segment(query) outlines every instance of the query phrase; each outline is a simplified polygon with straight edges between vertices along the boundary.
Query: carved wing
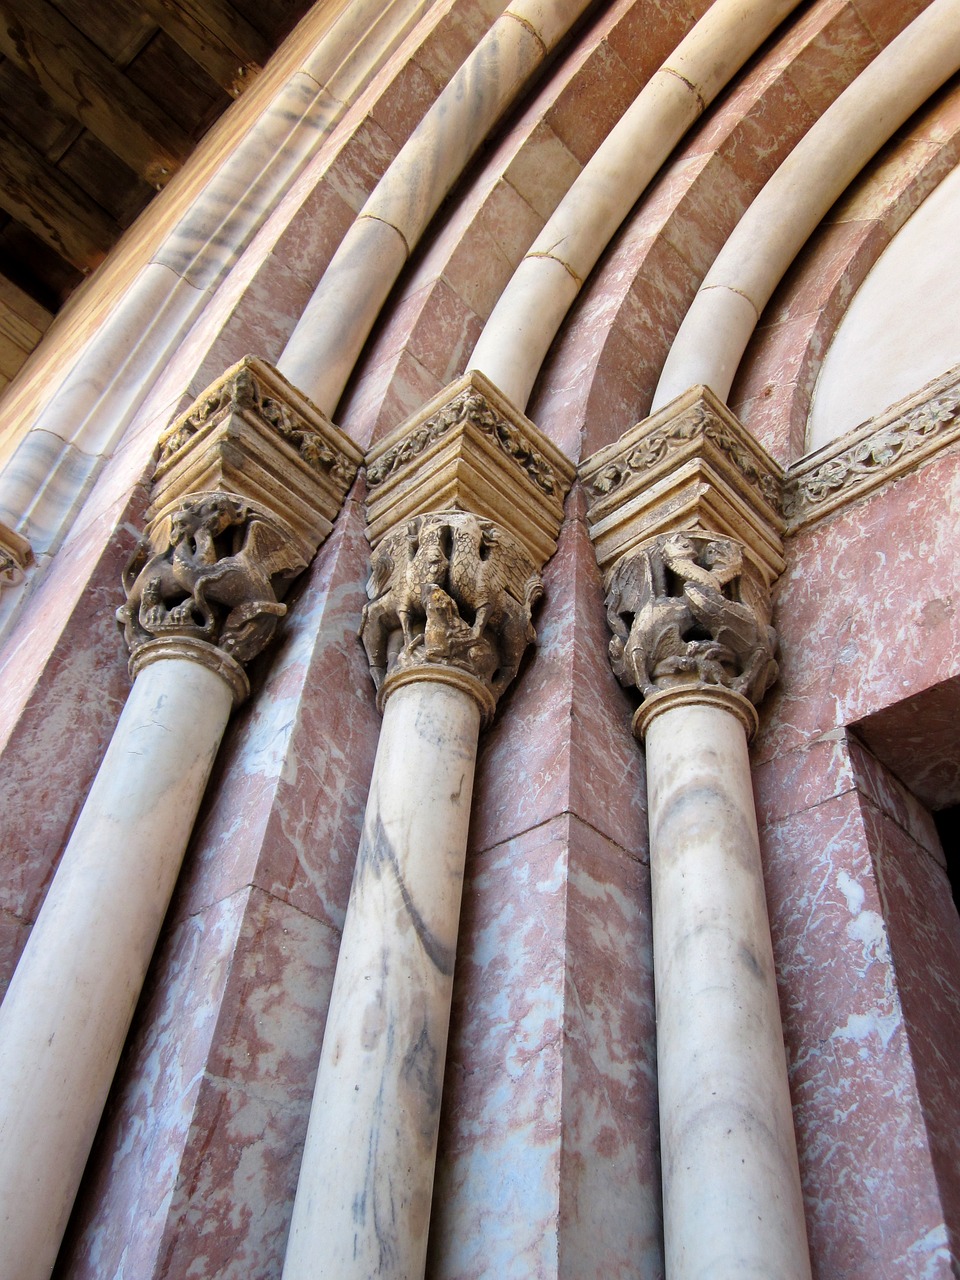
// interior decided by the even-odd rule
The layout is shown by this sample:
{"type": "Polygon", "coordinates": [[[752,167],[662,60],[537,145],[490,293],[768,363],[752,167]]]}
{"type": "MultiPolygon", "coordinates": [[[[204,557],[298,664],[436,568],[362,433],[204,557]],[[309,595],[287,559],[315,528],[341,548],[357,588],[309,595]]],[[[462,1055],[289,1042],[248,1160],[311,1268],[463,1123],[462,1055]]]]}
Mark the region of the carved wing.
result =
{"type": "Polygon", "coordinates": [[[625,640],[629,629],[624,622],[624,615],[635,616],[655,600],[655,593],[650,555],[647,550],[641,550],[623,558],[614,570],[607,595],[607,606],[608,620],[613,631],[625,640]]]}
{"type": "Polygon", "coordinates": [[[745,655],[763,645],[763,637],[755,614],[748,606],[727,599],[714,590],[706,590],[696,583],[689,582],[684,585],[684,593],[694,617],[711,635],[719,643],[740,655],[745,655]]]}
{"type": "Polygon", "coordinates": [[[243,546],[243,555],[250,559],[270,578],[280,574],[289,574],[304,567],[307,563],[299,549],[283,532],[268,522],[253,515],[249,520],[243,546]]]}
{"type": "Polygon", "coordinates": [[[366,589],[368,597],[372,602],[382,596],[388,589],[393,576],[395,562],[386,545],[382,543],[371,556],[371,570],[366,589]]]}
{"type": "Polygon", "coordinates": [[[496,565],[502,585],[517,601],[533,603],[542,593],[542,585],[539,577],[525,552],[511,537],[496,537],[496,554],[491,558],[496,565]]]}

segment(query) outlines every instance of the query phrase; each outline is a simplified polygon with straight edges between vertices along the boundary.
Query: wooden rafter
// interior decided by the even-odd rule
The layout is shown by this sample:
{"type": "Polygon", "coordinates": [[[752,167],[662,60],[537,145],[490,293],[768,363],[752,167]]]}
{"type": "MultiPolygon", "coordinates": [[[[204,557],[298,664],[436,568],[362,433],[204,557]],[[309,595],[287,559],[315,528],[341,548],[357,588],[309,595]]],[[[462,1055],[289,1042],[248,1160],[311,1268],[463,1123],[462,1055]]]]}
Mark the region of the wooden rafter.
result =
{"type": "Polygon", "coordinates": [[[88,271],[100,262],[117,237],[119,227],[80,188],[63,176],[19,138],[0,124],[0,207],[25,226],[70,263],[82,271],[88,271]]]}
{"type": "Polygon", "coordinates": [[[212,79],[234,97],[261,68],[269,55],[267,43],[230,5],[219,0],[205,0],[201,4],[189,0],[138,0],[140,6],[212,79]]]}
{"type": "Polygon", "coordinates": [[[105,146],[154,187],[162,186],[178,168],[189,151],[191,143],[181,128],[45,0],[0,0],[0,50],[38,83],[60,109],[65,110],[92,132],[105,146]]]}

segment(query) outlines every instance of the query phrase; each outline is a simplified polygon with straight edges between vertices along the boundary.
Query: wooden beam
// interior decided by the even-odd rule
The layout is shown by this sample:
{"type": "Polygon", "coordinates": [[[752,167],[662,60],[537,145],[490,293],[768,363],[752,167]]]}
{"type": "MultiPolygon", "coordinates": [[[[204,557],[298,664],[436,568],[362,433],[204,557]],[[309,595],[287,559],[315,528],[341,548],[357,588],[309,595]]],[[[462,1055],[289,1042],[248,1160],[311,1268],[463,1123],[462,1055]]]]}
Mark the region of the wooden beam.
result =
{"type": "Polygon", "coordinates": [[[64,177],[18,137],[0,124],[0,207],[78,269],[88,271],[99,264],[119,234],[119,227],[72,182],[64,177]]]}
{"type": "Polygon", "coordinates": [[[190,139],[167,114],[120,71],[46,0],[0,0],[0,50],[35,80],[59,108],[66,110],[134,171],[155,187],[163,186],[192,148],[190,139]]]}
{"type": "Polygon", "coordinates": [[[205,3],[194,3],[190,0],[137,0],[140,6],[192,60],[232,96],[237,96],[261,69],[270,53],[267,43],[232,7],[221,0],[209,0],[205,3]]]}

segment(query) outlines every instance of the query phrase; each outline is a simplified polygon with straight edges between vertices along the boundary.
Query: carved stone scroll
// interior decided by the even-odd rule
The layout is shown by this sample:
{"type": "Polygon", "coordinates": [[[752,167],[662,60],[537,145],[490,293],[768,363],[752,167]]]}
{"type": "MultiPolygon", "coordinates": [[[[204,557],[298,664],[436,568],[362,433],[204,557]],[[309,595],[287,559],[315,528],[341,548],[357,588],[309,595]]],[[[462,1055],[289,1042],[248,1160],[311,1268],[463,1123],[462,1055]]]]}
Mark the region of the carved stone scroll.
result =
{"type": "Polygon", "coordinates": [[[758,703],[777,677],[776,637],[765,601],[745,573],[742,547],[735,540],[710,534],[679,531],[656,537],[622,559],[611,574],[606,598],[607,616],[613,635],[609,648],[612,667],[622,684],[636,687],[645,698],[676,686],[721,686],[758,703]]]}
{"type": "Polygon", "coordinates": [[[373,552],[361,633],[381,705],[393,677],[416,671],[442,676],[444,672],[460,672],[472,678],[484,692],[480,699],[488,719],[501,694],[514,678],[526,647],[536,639],[530,611],[543,590],[540,575],[519,542],[493,521],[463,512],[443,512],[415,517],[381,541],[373,552]]]}

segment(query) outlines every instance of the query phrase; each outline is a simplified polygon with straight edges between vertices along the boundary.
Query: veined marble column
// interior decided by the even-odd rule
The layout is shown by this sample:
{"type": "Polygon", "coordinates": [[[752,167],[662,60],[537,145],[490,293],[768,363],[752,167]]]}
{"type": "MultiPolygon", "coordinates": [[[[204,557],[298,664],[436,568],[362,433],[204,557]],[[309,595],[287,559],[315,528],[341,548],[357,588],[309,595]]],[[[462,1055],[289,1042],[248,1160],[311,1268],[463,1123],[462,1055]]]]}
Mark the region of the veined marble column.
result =
{"type": "Polygon", "coordinates": [[[243,674],[211,646],[183,643],[144,669],[138,676],[0,1010],[0,1275],[32,1280],[50,1275],[203,792],[243,674]]]}
{"type": "Polygon", "coordinates": [[[811,1273],[747,746],[758,720],[754,708],[777,677],[776,636],[770,624],[769,587],[781,567],[778,469],[724,407],[705,388],[696,388],[583,464],[582,474],[594,497],[589,519],[606,581],[611,663],[619,680],[642,695],[633,730],[645,742],[648,786],[666,1276],[671,1280],[809,1280],[811,1273]]]}
{"type": "Polygon", "coordinates": [[[697,682],[655,697],[641,709],[647,765],[657,1021],[657,1042],[666,1273],[673,1280],[713,1277],[767,1277],[771,1280],[807,1280],[810,1273],[793,1125],[747,750],[747,734],[754,716],[752,703],[721,685],[706,688],[697,682]]]}
{"type": "Polygon", "coordinates": [[[131,692],[0,1010],[0,1275],[14,1280],[45,1280],[50,1274],[201,800],[232,706],[250,692],[243,666],[266,646],[286,608],[279,598],[325,536],[360,459],[357,450],[264,363],[247,359],[231,370],[164,434],[153,490],[152,519],[123,580],[128,602],[117,611],[131,652],[131,692]]]}
{"type": "Polygon", "coordinates": [[[283,1275],[285,1280],[368,1280],[372,1276],[412,1280],[424,1273],[466,848],[479,729],[490,718],[535,635],[530,612],[542,590],[539,569],[554,546],[572,469],[565,459],[482,378],[469,374],[378,446],[368,459],[369,529],[374,548],[361,634],[384,717],[330,1005],[283,1275]],[[438,497],[455,509],[436,511],[438,497]]]}

